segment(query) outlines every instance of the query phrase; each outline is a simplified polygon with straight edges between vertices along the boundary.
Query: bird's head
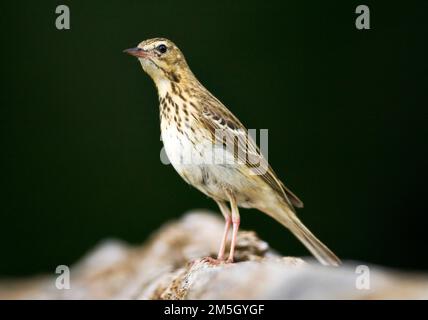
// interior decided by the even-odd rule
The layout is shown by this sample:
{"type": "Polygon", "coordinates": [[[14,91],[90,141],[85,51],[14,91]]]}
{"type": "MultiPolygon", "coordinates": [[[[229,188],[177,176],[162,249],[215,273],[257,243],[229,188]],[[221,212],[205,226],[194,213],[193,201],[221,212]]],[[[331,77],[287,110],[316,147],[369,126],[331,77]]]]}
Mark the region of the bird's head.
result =
{"type": "Polygon", "coordinates": [[[186,72],[190,72],[184,57],[179,48],[170,40],[162,38],[153,38],[141,42],[137,47],[124,50],[124,52],[129,54],[138,58],[145,72],[149,74],[156,83],[157,83],[163,80],[167,80],[175,82],[180,82],[181,77],[185,76],[186,72]]]}

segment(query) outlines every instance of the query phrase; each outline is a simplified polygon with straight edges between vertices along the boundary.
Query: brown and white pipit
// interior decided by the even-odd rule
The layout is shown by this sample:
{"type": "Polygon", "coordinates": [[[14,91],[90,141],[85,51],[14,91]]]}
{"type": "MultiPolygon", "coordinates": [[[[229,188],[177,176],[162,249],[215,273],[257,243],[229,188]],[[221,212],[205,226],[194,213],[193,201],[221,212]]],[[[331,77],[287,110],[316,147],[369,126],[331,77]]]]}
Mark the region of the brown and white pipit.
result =
{"type": "Polygon", "coordinates": [[[233,227],[228,262],[233,261],[238,229],[240,224],[240,216],[238,207],[255,208],[274,218],[290,230],[323,265],[340,265],[340,260],[302,224],[296,215],[294,207],[301,208],[303,204],[278,178],[265,159],[241,122],[215,97],[200,83],[190,69],[180,49],[172,41],[162,38],[154,38],[142,42],[135,48],[124,50],[129,54],[138,58],[144,70],[153,80],[157,88],[160,104],[161,134],[167,156],[175,169],[185,181],[216,201],[225,219],[225,227],[218,255],[218,260],[224,260],[225,249],[231,223],[233,227]]]}

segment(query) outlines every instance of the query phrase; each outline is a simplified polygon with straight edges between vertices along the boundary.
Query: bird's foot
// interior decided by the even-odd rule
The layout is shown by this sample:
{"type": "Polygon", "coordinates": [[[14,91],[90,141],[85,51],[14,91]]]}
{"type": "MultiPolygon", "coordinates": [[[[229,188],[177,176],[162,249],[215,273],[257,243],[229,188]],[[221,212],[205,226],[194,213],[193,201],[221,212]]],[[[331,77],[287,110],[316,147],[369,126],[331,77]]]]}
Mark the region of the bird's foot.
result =
{"type": "Polygon", "coordinates": [[[200,260],[200,262],[205,263],[207,263],[211,265],[217,265],[224,264],[225,262],[225,260],[221,259],[216,259],[209,256],[207,257],[205,257],[200,260]]]}

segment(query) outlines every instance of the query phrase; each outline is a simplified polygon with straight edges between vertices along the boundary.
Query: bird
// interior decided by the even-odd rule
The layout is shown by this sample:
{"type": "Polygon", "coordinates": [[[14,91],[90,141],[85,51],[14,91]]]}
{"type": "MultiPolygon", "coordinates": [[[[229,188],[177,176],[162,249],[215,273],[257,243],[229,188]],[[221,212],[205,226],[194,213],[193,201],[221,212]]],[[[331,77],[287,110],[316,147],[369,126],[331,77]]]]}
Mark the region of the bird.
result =
{"type": "Polygon", "coordinates": [[[303,208],[303,202],[281,182],[240,120],[218,99],[204,87],[191,70],[181,50],[171,41],[165,38],[152,38],[141,42],[135,47],[124,50],[125,53],[138,58],[143,70],[152,78],[157,89],[159,100],[160,122],[161,136],[166,154],[173,167],[185,181],[216,202],[225,220],[224,229],[216,261],[227,263],[233,263],[240,220],[239,208],[254,208],[268,215],[283,225],[295,235],[321,264],[328,266],[337,266],[341,264],[340,259],[307,228],[296,215],[296,208],[303,208]],[[228,258],[225,253],[231,227],[232,233],[228,258]]]}

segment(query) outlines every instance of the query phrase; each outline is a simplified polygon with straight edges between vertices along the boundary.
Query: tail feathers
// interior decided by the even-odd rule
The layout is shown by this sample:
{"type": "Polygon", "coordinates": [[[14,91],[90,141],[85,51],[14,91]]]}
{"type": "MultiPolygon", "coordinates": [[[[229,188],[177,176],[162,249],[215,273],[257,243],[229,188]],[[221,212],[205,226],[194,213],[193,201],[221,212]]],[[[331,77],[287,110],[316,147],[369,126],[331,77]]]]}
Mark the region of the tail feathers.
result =
{"type": "Polygon", "coordinates": [[[328,266],[339,266],[341,263],[340,259],[325,245],[311,233],[309,229],[305,227],[292,210],[287,207],[283,208],[280,213],[270,214],[271,216],[290,230],[305,246],[321,264],[328,266]]]}

